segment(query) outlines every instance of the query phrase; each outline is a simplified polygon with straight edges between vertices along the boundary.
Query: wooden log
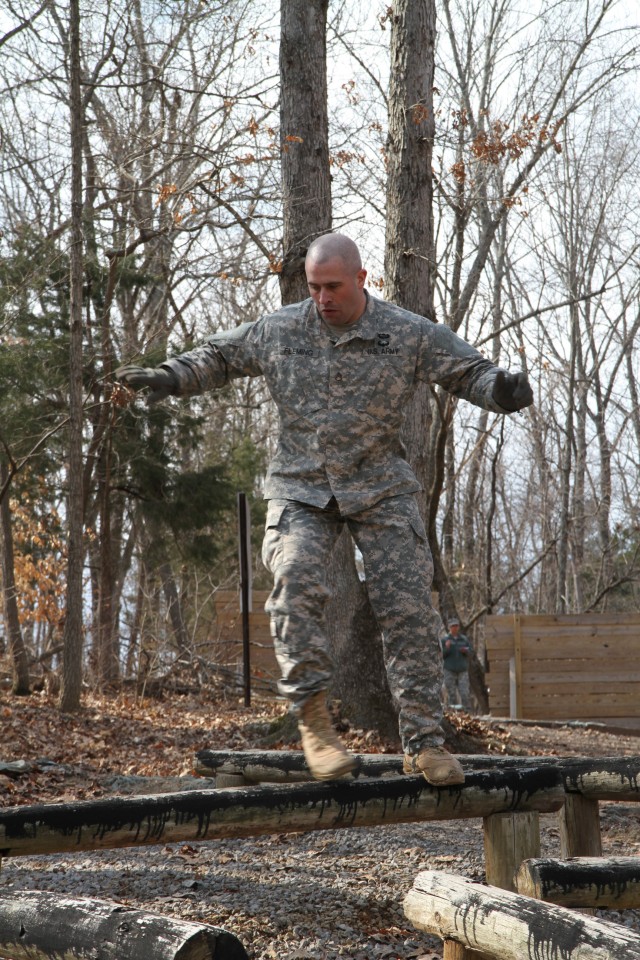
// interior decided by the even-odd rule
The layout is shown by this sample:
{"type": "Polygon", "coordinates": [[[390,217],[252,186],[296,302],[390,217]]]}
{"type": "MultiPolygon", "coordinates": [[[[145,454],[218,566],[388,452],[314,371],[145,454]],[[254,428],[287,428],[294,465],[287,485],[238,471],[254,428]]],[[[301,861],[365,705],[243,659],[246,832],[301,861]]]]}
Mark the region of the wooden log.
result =
{"type": "Polygon", "coordinates": [[[580,857],[568,859],[527,859],[521,863],[516,876],[516,888],[519,893],[562,906],[575,907],[626,909],[640,907],[640,857],[600,858],[580,857]]]}
{"type": "MultiPolygon", "coordinates": [[[[640,801],[640,756],[599,758],[494,756],[490,755],[458,755],[465,771],[482,770],[492,771],[550,766],[557,767],[563,772],[566,791],[599,800],[640,801]]],[[[301,782],[309,779],[310,775],[301,751],[255,750],[251,751],[203,750],[196,754],[194,766],[198,774],[209,776],[219,773],[244,776],[246,782],[301,782]]],[[[356,767],[352,779],[395,776],[401,773],[402,754],[355,754],[356,767]]]]}
{"type": "Polygon", "coordinates": [[[558,813],[561,855],[564,858],[581,856],[592,857],[602,856],[602,846],[599,807],[599,801],[591,797],[585,797],[578,793],[571,793],[567,792],[565,804],[558,813]]]}
{"type": "Polygon", "coordinates": [[[454,940],[471,950],[476,950],[498,960],[541,960],[545,958],[565,958],[573,960],[637,960],[640,955],[640,935],[620,925],[604,921],[511,892],[473,882],[459,876],[435,871],[424,871],[419,874],[404,901],[404,911],[407,918],[417,928],[446,940],[454,940]]]}
{"type": "Polygon", "coordinates": [[[163,843],[206,840],[276,833],[333,829],[396,823],[482,817],[498,812],[536,809],[546,813],[558,810],[564,801],[562,778],[557,768],[543,768],[470,773],[463,786],[434,788],[420,776],[405,776],[387,779],[251,787],[234,790],[191,791],[187,793],[125,797],[58,804],[16,807],[0,810],[0,857],[163,843]]]}
{"type": "Polygon", "coordinates": [[[211,926],[167,917],[103,900],[81,899],[34,891],[13,891],[0,897],[0,954],[10,960],[49,960],[53,957],[78,958],[99,957],[103,960],[208,960],[248,960],[248,954],[238,939],[228,932],[211,926]]]}
{"type": "Polygon", "coordinates": [[[483,830],[486,879],[489,884],[508,890],[515,890],[515,873],[523,860],[540,857],[540,831],[538,810],[528,812],[495,814],[483,820],[483,830]]]}
{"type": "MultiPolygon", "coordinates": [[[[272,750],[233,751],[225,750],[202,750],[195,755],[194,771],[199,775],[212,776],[242,775],[247,784],[264,782],[271,783],[284,783],[307,782],[312,781],[312,775],[307,765],[302,751],[272,750]]],[[[351,778],[358,779],[363,777],[398,776],[402,771],[402,755],[354,754],[356,765],[351,778]]]]}
{"type": "Polygon", "coordinates": [[[571,758],[563,760],[561,766],[565,776],[566,791],[599,800],[640,801],[640,757],[635,757],[619,757],[583,759],[571,758]]]}

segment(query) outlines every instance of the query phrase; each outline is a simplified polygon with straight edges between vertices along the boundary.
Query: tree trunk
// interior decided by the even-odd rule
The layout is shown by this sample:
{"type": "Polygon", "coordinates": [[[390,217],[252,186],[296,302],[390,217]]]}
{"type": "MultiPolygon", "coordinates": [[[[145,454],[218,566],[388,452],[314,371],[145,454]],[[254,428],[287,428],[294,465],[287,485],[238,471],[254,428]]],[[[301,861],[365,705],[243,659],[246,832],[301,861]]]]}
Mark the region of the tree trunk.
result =
{"type": "Polygon", "coordinates": [[[283,256],[280,284],[282,303],[298,302],[308,296],[304,267],[306,251],[311,241],[332,228],[331,181],[329,169],[328,120],[326,69],[326,24],[328,0],[281,0],[280,76],[281,80],[281,163],[283,202],[283,256]]]}
{"type": "MultiPolygon", "coordinates": [[[[15,583],[13,537],[10,510],[9,489],[0,500],[0,539],[2,550],[1,564],[5,623],[8,636],[13,675],[12,692],[17,695],[28,695],[30,691],[29,662],[20,624],[15,583]]],[[[4,487],[8,479],[8,473],[5,462],[0,457],[0,487],[4,487]]]]}
{"type": "MultiPolygon", "coordinates": [[[[326,70],[326,32],[327,0],[282,0],[280,53],[283,217],[283,268],[279,279],[283,304],[309,297],[303,265],[308,244],[316,237],[331,230],[332,220],[328,136],[326,70]]],[[[397,731],[397,715],[392,705],[383,667],[380,632],[355,566],[354,548],[350,535],[346,531],[337,545],[330,573],[331,600],[326,614],[327,632],[336,663],[335,684],[330,693],[344,702],[344,711],[355,726],[397,731]],[[353,670],[356,662],[364,672],[357,678],[353,670]]]]}
{"type": "Polygon", "coordinates": [[[336,667],[331,693],[341,701],[341,713],[355,727],[375,730],[384,737],[398,740],[398,714],[391,697],[383,657],[381,633],[369,601],[365,583],[359,580],[354,560],[354,545],[349,531],[345,528],[334,550],[330,575],[331,598],[327,606],[327,630],[336,667]]]}
{"type": "Polygon", "coordinates": [[[70,350],[68,496],[67,506],[69,531],[66,606],[63,641],[64,645],[60,708],[67,712],[77,710],[80,705],[82,676],[83,639],[82,594],[83,550],[82,428],[83,422],[83,326],[82,319],[83,289],[82,176],[82,114],[80,48],[80,23],[79,0],[70,0],[69,15],[69,59],[72,169],[71,190],[70,301],[70,350]]]}
{"type": "MultiPolygon", "coordinates": [[[[435,126],[433,106],[434,51],[436,20],[434,0],[400,0],[394,4],[390,53],[389,128],[387,148],[388,179],[387,183],[385,255],[385,288],[388,299],[417,314],[433,317],[432,279],[435,266],[432,223],[432,154],[435,126]]],[[[429,512],[427,500],[433,484],[434,464],[430,463],[427,440],[433,419],[429,387],[419,385],[407,414],[403,435],[409,461],[424,490],[419,502],[423,519],[427,519],[429,512]]],[[[446,436],[445,429],[440,449],[443,467],[446,436]]],[[[435,555],[437,545],[432,542],[430,547],[435,555]]]]}

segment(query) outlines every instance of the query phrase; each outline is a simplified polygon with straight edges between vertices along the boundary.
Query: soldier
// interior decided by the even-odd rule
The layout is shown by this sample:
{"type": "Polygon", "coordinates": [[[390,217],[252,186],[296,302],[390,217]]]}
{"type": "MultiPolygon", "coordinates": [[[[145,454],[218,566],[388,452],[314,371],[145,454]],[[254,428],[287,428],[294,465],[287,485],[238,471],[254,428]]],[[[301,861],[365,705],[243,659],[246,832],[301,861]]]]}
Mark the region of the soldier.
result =
{"type": "Polygon", "coordinates": [[[458,618],[449,618],[448,623],[449,631],[441,640],[444,670],[444,684],[450,706],[461,705],[465,711],[472,713],[469,671],[469,658],[471,654],[471,645],[466,635],[460,633],[460,624],[458,618]]]}
{"type": "Polygon", "coordinates": [[[390,689],[397,705],[406,773],[422,773],[430,783],[440,786],[463,783],[465,775],[458,761],[443,747],[441,621],[431,603],[432,559],[414,494],[421,488],[405,459],[399,435],[407,405],[417,383],[438,384],[454,395],[496,413],[514,412],[532,403],[533,395],[525,374],[500,370],[447,327],[370,296],[365,287],[366,275],[356,243],[339,233],[320,236],[309,246],[305,266],[310,298],[213,336],[203,346],[163,362],[158,368],[121,367],[116,376],[131,389],[150,388],[150,402],[172,395],[186,397],[221,387],[237,377],[264,376],[281,418],[278,445],[264,485],[268,508],[262,556],[275,581],[265,609],[270,613],[275,651],[282,675],[278,688],[290,700],[298,721],[306,760],[315,779],[330,780],[346,775],[355,764],[334,731],[325,701],[333,670],[324,629],[324,610],[328,595],[326,572],[334,544],[346,524],[363,558],[368,595],[383,635],[384,655],[390,689]]]}

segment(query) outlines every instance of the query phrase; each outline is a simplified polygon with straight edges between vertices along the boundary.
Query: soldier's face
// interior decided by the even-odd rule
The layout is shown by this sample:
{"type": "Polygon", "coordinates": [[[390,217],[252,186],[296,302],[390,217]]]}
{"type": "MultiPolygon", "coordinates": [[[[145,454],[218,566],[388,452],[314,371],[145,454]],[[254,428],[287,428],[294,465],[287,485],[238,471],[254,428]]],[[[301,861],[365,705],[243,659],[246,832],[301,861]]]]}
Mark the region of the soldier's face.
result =
{"type": "Polygon", "coordinates": [[[321,263],[307,260],[306,273],[309,292],[323,318],[329,323],[337,326],[350,324],[360,318],[365,309],[366,298],[363,290],[366,277],[366,270],[362,269],[356,272],[351,269],[339,258],[335,258],[321,263]]]}

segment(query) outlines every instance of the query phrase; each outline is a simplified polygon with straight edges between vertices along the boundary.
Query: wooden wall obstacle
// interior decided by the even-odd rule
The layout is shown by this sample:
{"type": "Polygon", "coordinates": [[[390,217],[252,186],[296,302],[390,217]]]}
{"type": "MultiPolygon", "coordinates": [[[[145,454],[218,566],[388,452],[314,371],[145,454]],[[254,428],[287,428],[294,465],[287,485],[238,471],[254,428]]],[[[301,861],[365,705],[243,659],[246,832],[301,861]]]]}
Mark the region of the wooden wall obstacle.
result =
{"type": "Polygon", "coordinates": [[[488,616],[485,627],[485,642],[488,668],[487,678],[491,715],[542,720],[594,720],[640,727],[640,613],[620,615],[606,614],[488,616]]]}
{"type": "MultiPolygon", "coordinates": [[[[210,657],[217,666],[237,679],[239,685],[243,681],[243,647],[242,618],[240,610],[240,593],[236,590],[217,590],[213,599],[216,619],[215,634],[210,653],[210,657]]],[[[252,594],[252,609],[249,615],[250,643],[250,670],[252,683],[262,689],[270,690],[275,693],[280,673],[275,656],[270,628],[270,618],[263,609],[270,592],[254,590],[252,594]]]]}

